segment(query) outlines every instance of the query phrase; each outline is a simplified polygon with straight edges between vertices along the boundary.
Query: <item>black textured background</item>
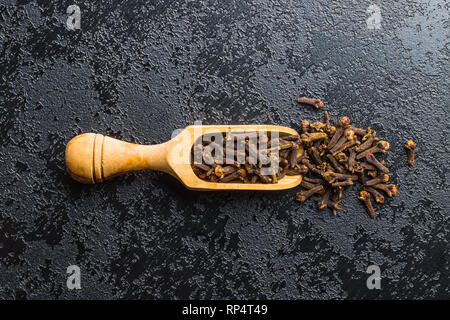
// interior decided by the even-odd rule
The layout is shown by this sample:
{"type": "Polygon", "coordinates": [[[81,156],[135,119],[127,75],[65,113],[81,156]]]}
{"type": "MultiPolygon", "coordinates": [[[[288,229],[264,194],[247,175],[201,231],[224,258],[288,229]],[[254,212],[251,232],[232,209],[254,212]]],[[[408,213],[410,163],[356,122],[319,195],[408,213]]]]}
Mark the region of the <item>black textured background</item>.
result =
{"type": "Polygon", "coordinates": [[[171,1],[48,1],[2,0],[0,7],[0,298],[100,299],[119,298],[274,298],[450,298],[449,142],[449,98],[449,2],[444,0],[296,1],[189,0],[171,1]],[[99,185],[87,186],[72,181],[65,172],[64,151],[66,143],[77,134],[94,131],[136,143],[151,144],[167,141],[174,130],[201,120],[206,124],[278,124],[297,129],[301,119],[320,120],[323,114],[294,102],[300,94],[322,98],[334,119],[347,114],[357,126],[370,126],[392,144],[386,159],[400,194],[383,205],[374,205],[379,217],[371,221],[357,198],[357,187],[345,193],[342,210],[336,218],[328,211],[317,212],[312,200],[302,205],[293,201],[297,189],[279,192],[192,192],[169,176],[155,171],[130,174],[99,185]],[[81,267],[83,289],[68,291],[66,268],[73,263],[81,267]],[[367,290],[365,269],[374,263],[381,267],[381,290],[367,290]],[[73,3],[81,7],[81,30],[70,31],[66,29],[67,7],[73,3]],[[381,30],[368,30],[366,8],[377,3],[383,17],[381,30]],[[408,168],[403,143],[412,138],[417,144],[416,166],[408,168]]]}

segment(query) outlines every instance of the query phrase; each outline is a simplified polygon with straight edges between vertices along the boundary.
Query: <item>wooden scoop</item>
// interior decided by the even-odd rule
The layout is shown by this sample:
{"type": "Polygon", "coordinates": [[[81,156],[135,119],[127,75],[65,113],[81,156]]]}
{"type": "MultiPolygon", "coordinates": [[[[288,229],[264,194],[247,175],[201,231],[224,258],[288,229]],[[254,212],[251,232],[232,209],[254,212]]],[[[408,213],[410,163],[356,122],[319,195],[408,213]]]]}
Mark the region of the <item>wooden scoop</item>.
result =
{"type": "MultiPolygon", "coordinates": [[[[269,132],[278,131],[280,136],[298,134],[295,130],[286,127],[269,125],[233,125],[229,126],[223,125],[195,125],[186,127],[176,137],[165,143],[154,145],[140,145],[126,142],[98,134],[92,133],[87,133],[76,136],[67,144],[65,153],[67,170],[73,179],[86,184],[94,184],[127,172],[148,169],[157,170],[165,172],[180,180],[187,188],[197,190],[281,190],[295,187],[301,183],[302,175],[284,177],[274,184],[251,183],[222,183],[205,181],[196,176],[191,167],[191,151],[194,141],[199,137],[207,133],[228,132],[226,131],[237,132],[263,131],[269,132]]],[[[303,148],[298,151],[303,153],[303,148]]]]}

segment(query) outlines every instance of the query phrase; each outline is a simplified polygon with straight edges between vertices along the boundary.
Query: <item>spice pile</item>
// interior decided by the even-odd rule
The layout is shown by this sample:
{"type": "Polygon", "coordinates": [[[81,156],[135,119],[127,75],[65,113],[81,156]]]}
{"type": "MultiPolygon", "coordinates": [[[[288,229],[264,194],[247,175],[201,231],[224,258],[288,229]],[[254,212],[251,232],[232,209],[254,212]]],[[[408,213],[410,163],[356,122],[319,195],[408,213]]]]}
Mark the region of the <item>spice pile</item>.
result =
{"type": "Polygon", "coordinates": [[[211,137],[203,136],[200,143],[195,143],[192,152],[192,167],[195,174],[200,178],[207,181],[224,183],[229,182],[254,183],[276,183],[285,176],[291,176],[304,174],[309,170],[306,166],[298,163],[299,159],[303,152],[300,143],[298,135],[283,136],[276,139],[272,139],[264,132],[249,132],[243,133],[227,132],[226,134],[222,134],[220,142],[212,141],[211,137]],[[195,163],[194,159],[194,155],[196,151],[201,155],[201,163],[195,163]],[[230,151],[231,155],[227,156],[226,146],[232,146],[230,151]],[[220,151],[220,156],[216,157],[218,151],[220,151]],[[264,146],[262,150],[260,146],[264,146]]]}
{"type": "Polygon", "coordinates": [[[378,138],[375,131],[369,128],[363,129],[351,126],[350,119],[345,116],[340,118],[333,127],[330,123],[329,115],[325,110],[325,122],[310,123],[306,120],[301,122],[301,132],[300,139],[305,149],[304,155],[301,159],[301,163],[309,169],[300,186],[304,189],[296,194],[296,201],[303,202],[315,194],[320,196],[315,198],[319,209],[329,208],[334,214],[341,209],[340,200],[344,189],[358,182],[364,186],[358,197],[365,205],[371,218],[375,218],[375,213],[371,201],[371,196],[379,203],[384,203],[384,196],[381,191],[390,198],[398,193],[395,184],[386,184],[389,180],[389,171],[384,161],[380,161],[375,157],[375,153],[385,153],[389,148],[389,143],[378,138]]]}
{"type": "MultiPolygon", "coordinates": [[[[364,203],[371,219],[376,216],[371,200],[372,196],[377,203],[384,203],[386,197],[393,197],[398,193],[395,184],[389,184],[389,171],[384,160],[380,162],[374,154],[384,154],[390,147],[389,142],[379,139],[371,128],[363,129],[351,125],[349,117],[343,116],[332,126],[327,111],[324,111],[324,122],[311,123],[306,120],[300,123],[301,135],[282,136],[277,139],[272,139],[264,133],[259,132],[233,133],[222,134],[220,143],[202,137],[201,143],[195,143],[192,151],[193,157],[196,150],[201,156],[201,163],[192,162],[193,171],[200,178],[211,182],[276,183],[286,175],[304,175],[300,186],[302,190],[296,194],[296,201],[303,202],[313,196],[320,210],[328,208],[336,215],[337,211],[342,209],[340,202],[344,190],[359,182],[362,186],[358,198],[364,203]],[[231,138],[235,147],[231,151],[231,157],[227,157],[224,150],[231,138]],[[268,173],[264,168],[272,168],[276,161],[277,169],[268,173]],[[221,151],[219,161],[211,148],[221,151]],[[249,161],[249,156],[256,156],[257,162],[249,161]],[[263,149],[257,148],[261,142],[267,147],[263,149]],[[265,157],[269,156],[269,161],[260,161],[265,157]],[[270,154],[273,150],[278,151],[276,155],[270,154]]],[[[323,108],[324,104],[320,99],[301,97],[298,102],[312,105],[317,109],[323,108]]],[[[408,163],[414,166],[414,142],[410,140],[405,145],[408,155],[408,163]]]]}

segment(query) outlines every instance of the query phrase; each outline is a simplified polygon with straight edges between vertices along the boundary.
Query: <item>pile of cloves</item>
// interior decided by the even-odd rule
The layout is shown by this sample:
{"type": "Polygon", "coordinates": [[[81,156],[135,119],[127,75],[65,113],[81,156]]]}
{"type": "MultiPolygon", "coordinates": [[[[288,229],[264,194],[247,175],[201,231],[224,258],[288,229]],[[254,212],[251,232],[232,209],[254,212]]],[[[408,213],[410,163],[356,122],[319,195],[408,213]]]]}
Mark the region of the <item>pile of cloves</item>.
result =
{"type": "Polygon", "coordinates": [[[276,183],[285,176],[291,176],[304,174],[308,171],[307,167],[299,162],[303,151],[298,135],[286,135],[274,138],[264,132],[255,132],[244,132],[246,133],[232,132],[223,133],[218,138],[204,135],[194,144],[192,151],[192,169],[197,176],[205,181],[224,183],[230,182],[249,183],[276,183]],[[194,162],[196,152],[201,158],[194,162]],[[227,154],[228,150],[232,154],[227,154]]]}
{"type": "Polygon", "coordinates": [[[314,195],[318,195],[315,199],[319,209],[329,208],[334,214],[341,209],[340,200],[344,189],[358,182],[364,186],[358,197],[365,205],[371,218],[375,218],[375,213],[371,201],[371,196],[379,203],[384,203],[384,194],[390,198],[398,193],[395,184],[388,184],[389,178],[389,171],[384,161],[379,161],[374,154],[384,154],[389,148],[389,143],[378,138],[375,131],[369,128],[363,129],[352,126],[348,117],[341,117],[333,127],[330,123],[328,112],[324,111],[325,121],[312,123],[306,120],[301,122],[301,132],[300,139],[305,151],[300,161],[309,169],[300,186],[305,189],[296,194],[296,201],[302,202],[314,195]]]}
{"type": "MultiPolygon", "coordinates": [[[[376,215],[371,201],[372,197],[377,203],[384,203],[386,197],[393,197],[398,193],[395,184],[389,184],[389,171],[384,160],[378,160],[375,155],[386,153],[390,146],[388,142],[378,138],[375,131],[370,128],[362,129],[351,125],[349,117],[343,116],[332,126],[328,112],[324,111],[324,122],[309,123],[306,119],[300,123],[302,134],[276,137],[270,137],[264,132],[253,132],[239,133],[233,132],[221,133],[213,139],[204,135],[194,145],[192,151],[192,169],[197,176],[206,181],[222,183],[232,182],[247,183],[276,183],[285,176],[304,175],[301,184],[302,190],[296,194],[296,200],[302,203],[314,195],[319,210],[329,208],[335,216],[341,208],[342,191],[358,182],[363,186],[358,197],[365,205],[370,217],[374,219],[376,215]],[[194,162],[195,154],[201,156],[194,162]],[[228,148],[231,140],[233,149],[228,148]]],[[[317,109],[323,108],[322,100],[302,97],[297,102],[313,105],[317,109]]],[[[414,165],[414,151],[415,145],[411,140],[405,144],[410,165],[414,165]]]]}

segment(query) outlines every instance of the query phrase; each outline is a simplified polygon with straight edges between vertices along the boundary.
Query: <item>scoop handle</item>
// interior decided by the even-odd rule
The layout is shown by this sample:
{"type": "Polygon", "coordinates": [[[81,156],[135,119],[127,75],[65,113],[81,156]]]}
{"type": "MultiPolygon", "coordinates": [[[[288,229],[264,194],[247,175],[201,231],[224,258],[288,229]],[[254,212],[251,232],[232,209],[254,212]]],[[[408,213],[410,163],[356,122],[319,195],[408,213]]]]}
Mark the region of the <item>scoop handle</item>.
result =
{"type": "Polygon", "coordinates": [[[130,143],[99,134],[93,133],[86,133],[77,136],[70,140],[66,147],[65,154],[66,164],[66,168],[71,177],[79,182],[87,184],[92,184],[102,182],[107,179],[132,171],[148,169],[167,171],[166,150],[165,144],[151,145],[142,145],[130,143]]]}

